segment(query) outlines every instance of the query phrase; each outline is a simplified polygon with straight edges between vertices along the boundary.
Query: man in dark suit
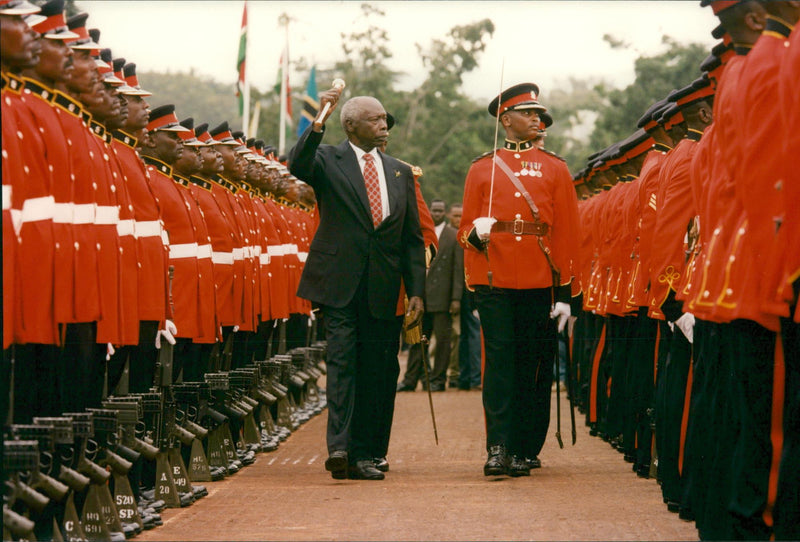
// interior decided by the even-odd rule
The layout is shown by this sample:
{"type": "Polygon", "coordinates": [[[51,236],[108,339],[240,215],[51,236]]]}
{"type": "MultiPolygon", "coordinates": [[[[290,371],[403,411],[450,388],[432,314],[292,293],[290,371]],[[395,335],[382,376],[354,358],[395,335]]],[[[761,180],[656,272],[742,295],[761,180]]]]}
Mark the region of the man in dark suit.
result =
{"type": "MultiPolygon", "coordinates": [[[[431,201],[430,209],[439,243],[439,248],[428,269],[425,285],[425,315],[423,319],[423,334],[429,337],[435,336],[436,340],[433,369],[430,375],[430,383],[431,391],[445,391],[446,371],[450,360],[451,340],[453,316],[460,312],[460,301],[463,289],[463,252],[458,245],[456,235],[458,231],[446,222],[446,203],[439,198],[431,201]]],[[[398,391],[415,391],[417,381],[423,376],[423,344],[415,344],[410,347],[407,369],[403,380],[398,386],[398,391]]]]}
{"type": "Polygon", "coordinates": [[[320,105],[324,113],[326,102],[331,104],[330,110],[309,127],[289,154],[290,172],[314,188],[320,209],[320,225],[312,242],[297,294],[319,305],[326,321],[328,426],[327,443],[329,454],[325,466],[333,478],[384,479],[383,473],[376,469],[373,458],[382,457],[385,452],[379,449],[391,426],[393,407],[388,413],[385,404],[393,405],[394,384],[399,376],[397,357],[388,354],[398,350],[402,318],[395,316],[401,276],[409,297],[408,313],[415,323],[422,317],[425,271],[424,248],[415,196],[413,175],[409,166],[378,151],[388,134],[386,111],[376,98],[363,96],[352,98],[341,109],[341,124],[348,139],[337,146],[321,144],[325,122],[335,107],[341,90],[331,89],[321,95],[320,105]]]}

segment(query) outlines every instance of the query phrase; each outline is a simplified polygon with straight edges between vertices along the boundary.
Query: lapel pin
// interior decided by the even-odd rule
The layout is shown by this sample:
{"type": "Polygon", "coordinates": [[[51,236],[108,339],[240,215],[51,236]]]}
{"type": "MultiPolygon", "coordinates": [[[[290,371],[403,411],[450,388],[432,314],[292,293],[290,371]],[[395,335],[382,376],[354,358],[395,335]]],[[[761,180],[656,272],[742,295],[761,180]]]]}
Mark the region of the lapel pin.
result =
{"type": "Polygon", "coordinates": [[[395,177],[399,177],[400,176],[400,172],[396,170],[395,173],[395,177]]]}

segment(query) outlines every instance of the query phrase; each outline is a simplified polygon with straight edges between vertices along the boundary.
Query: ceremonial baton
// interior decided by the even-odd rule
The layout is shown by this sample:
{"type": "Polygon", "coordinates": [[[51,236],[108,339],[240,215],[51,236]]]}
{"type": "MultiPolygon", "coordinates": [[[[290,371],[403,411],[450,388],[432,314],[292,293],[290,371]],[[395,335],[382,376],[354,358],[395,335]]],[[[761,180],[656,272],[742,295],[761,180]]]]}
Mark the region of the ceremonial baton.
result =
{"type": "MultiPolygon", "coordinates": [[[[321,119],[325,118],[331,106],[331,102],[326,102],[325,105],[313,123],[317,124],[321,124],[321,119]]],[[[344,79],[336,78],[332,83],[332,88],[333,88],[339,91],[339,95],[341,95],[341,91],[345,88],[346,85],[344,79]]]]}

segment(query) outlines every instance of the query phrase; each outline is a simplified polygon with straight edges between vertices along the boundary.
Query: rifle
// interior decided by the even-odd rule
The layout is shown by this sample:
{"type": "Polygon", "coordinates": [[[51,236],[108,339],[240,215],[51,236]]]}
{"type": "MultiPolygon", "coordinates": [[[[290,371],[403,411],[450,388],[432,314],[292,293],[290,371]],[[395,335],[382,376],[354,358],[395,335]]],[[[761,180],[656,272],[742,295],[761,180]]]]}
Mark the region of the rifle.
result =
{"type": "Polygon", "coordinates": [[[19,440],[4,440],[3,470],[9,478],[5,483],[8,490],[7,501],[3,508],[4,520],[4,539],[11,539],[11,536],[5,536],[5,530],[18,539],[35,539],[36,535],[34,533],[35,523],[10,509],[18,502],[23,504],[22,508],[40,513],[49,504],[49,499],[32,489],[20,480],[20,474],[26,472],[37,471],[39,463],[39,457],[38,442],[34,440],[23,441],[19,440]]]}
{"type": "Polygon", "coordinates": [[[101,539],[106,540],[111,538],[113,525],[113,520],[118,520],[114,508],[112,520],[109,505],[113,506],[107,484],[111,474],[92,460],[97,451],[97,445],[95,441],[91,440],[94,434],[93,412],[64,413],[72,419],[74,440],[73,444],[72,467],[85,476],[89,478],[90,482],[86,491],[83,495],[83,504],[81,510],[81,522],[85,535],[92,540],[101,539]],[[93,458],[87,457],[87,447],[88,453],[93,458]]]}
{"type": "Polygon", "coordinates": [[[62,538],[57,519],[69,492],[69,487],[48,475],[52,472],[53,454],[55,450],[53,426],[31,425],[13,425],[10,430],[15,440],[28,441],[37,441],[39,450],[39,458],[38,468],[27,472],[27,477],[24,481],[34,490],[45,495],[50,501],[50,505],[34,517],[36,539],[54,539],[58,537],[62,538]]]}
{"type": "Polygon", "coordinates": [[[72,540],[74,539],[85,540],[86,536],[75,504],[75,496],[83,494],[90,483],[90,479],[71,468],[71,464],[75,453],[73,447],[75,438],[72,418],[64,416],[65,417],[36,417],[32,420],[35,425],[51,428],[53,433],[54,452],[51,472],[57,473],[58,480],[69,488],[66,500],[56,519],[64,539],[72,540]]]}

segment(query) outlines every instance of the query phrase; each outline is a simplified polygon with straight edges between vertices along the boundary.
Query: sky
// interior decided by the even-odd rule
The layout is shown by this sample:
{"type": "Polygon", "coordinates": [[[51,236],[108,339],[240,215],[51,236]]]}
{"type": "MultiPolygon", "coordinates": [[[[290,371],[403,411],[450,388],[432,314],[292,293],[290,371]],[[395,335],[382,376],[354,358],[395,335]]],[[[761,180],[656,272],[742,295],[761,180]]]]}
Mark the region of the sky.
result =
{"type": "MultiPolygon", "coordinates": [[[[602,77],[620,89],[634,81],[633,63],[636,57],[664,52],[662,37],[666,34],[683,43],[696,42],[711,47],[716,43],[710,33],[717,23],[709,8],[701,8],[698,1],[428,1],[370,2],[386,13],[371,23],[387,31],[391,51],[390,68],[404,73],[397,86],[404,90],[415,89],[427,76],[416,49],[416,43],[426,49],[434,39],[445,39],[451,28],[490,18],[496,29],[479,61],[479,67],[464,78],[463,91],[472,98],[488,101],[503,88],[522,82],[537,82],[544,102],[548,90],[564,84],[570,78],[602,77]],[[605,33],[630,45],[626,50],[613,49],[602,39],[605,33]]],[[[101,29],[100,45],[111,48],[114,55],[136,63],[139,71],[189,71],[233,84],[237,76],[236,65],[243,0],[209,1],[125,1],[77,0],[78,7],[90,14],[87,27],[101,29]]],[[[287,36],[279,21],[282,13],[289,16],[288,35],[290,61],[303,57],[321,69],[331,68],[336,61],[344,58],[341,35],[369,26],[361,14],[361,1],[248,1],[248,76],[250,84],[263,91],[276,84],[281,53],[287,36]]],[[[305,87],[307,74],[290,72],[290,83],[294,91],[305,87]]],[[[357,93],[358,81],[347,81],[348,88],[357,93]]],[[[316,81],[320,90],[329,88],[330,81],[316,81]]],[[[698,75],[687,74],[687,83],[698,75]]]]}

